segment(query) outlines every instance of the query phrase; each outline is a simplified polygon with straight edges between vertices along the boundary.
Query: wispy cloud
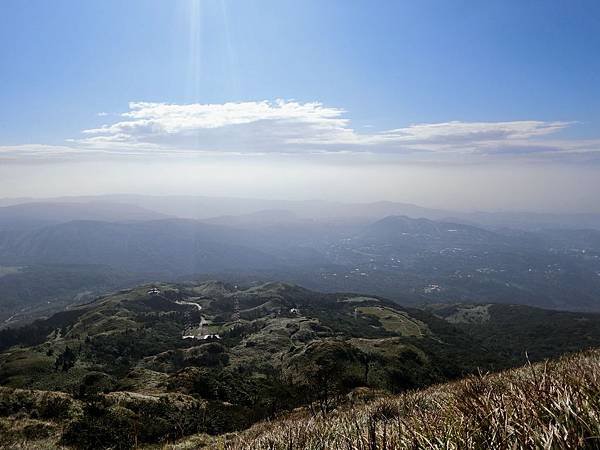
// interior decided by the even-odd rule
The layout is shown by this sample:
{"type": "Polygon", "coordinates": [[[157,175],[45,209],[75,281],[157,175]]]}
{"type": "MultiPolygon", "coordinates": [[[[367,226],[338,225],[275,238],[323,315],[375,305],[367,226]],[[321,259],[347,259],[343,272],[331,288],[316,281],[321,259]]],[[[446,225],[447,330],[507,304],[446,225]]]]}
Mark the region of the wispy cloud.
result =
{"type": "Polygon", "coordinates": [[[136,102],[130,103],[128,111],[120,115],[120,119],[96,128],[83,130],[81,137],[67,140],[66,146],[26,146],[0,147],[0,156],[24,157],[57,155],[65,157],[81,154],[163,155],[214,153],[259,154],[298,154],[349,153],[383,155],[412,159],[432,160],[510,158],[543,158],[556,160],[600,158],[600,140],[557,139],[556,134],[574,124],[572,122],[527,120],[496,122],[465,122],[457,121],[416,124],[394,129],[375,132],[370,128],[358,131],[353,127],[344,109],[326,106],[318,102],[303,103],[295,101],[234,102],[221,104],[179,104],[136,102]]]}
{"type": "Polygon", "coordinates": [[[16,145],[4,146],[0,145],[0,160],[10,160],[21,161],[60,158],[62,157],[67,158],[77,157],[81,153],[80,149],[69,146],[36,144],[24,144],[22,145],[16,145]]]}

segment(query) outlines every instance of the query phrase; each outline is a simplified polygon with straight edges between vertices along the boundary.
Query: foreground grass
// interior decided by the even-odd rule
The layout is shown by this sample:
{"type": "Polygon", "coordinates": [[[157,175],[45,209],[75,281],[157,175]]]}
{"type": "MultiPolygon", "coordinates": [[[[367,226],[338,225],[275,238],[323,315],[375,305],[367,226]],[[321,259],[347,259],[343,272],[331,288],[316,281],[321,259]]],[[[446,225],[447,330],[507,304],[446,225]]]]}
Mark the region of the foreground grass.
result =
{"type": "MultiPolygon", "coordinates": [[[[547,449],[600,448],[600,350],[592,350],[555,360],[494,374],[484,374],[396,396],[364,391],[350,403],[329,414],[312,416],[304,408],[281,419],[257,424],[245,431],[221,436],[192,435],[174,444],[155,444],[145,448],[160,449],[279,450],[327,450],[332,449],[355,450],[418,449],[517,449],[526,448],[547,449]]],[[[66,448],[60,444],[62,434],[74,416],[81,416],[78,403],[71,400],[67,394],[5,389],[0,389],[0,410],[6,413],[0,419],[0,447],[20,450],[39,449],[53,450],[66,448]]],[[[136,448],[136,444],[116,441],[108,446],[84,446],[79,448],[136,448]]]]}
{"type": "Polygon", "coordinates": [[[552,449],[600,448],[600,350],[592,350],[545,363],[533,365],[500,373],[472,376],[460,381],[353,406],[327,415],[314,417],[306,415],[257,424],[244,432],[228,437],[217,438],[212,444],[197,440],[184,441],[170,448],[197,448],[202,447],[233,450],[241,449],[298,450],[337,449],[358,450],[399,449],[508,449],[529,448],[552,449]]]}

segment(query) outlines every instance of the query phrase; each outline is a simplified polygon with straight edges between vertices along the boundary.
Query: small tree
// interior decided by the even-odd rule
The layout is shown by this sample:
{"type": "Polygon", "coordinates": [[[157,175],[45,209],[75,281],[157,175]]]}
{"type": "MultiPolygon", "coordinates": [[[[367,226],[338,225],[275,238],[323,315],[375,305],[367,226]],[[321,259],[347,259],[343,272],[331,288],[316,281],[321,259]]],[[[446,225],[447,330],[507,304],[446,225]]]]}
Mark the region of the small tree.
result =
{"type": "Polygon", "coordinates": [[[59,371],[59,367],[63,372],[68,372],[75,364],[77,357],[74,351],[67,346],[63,352],[59,354],[55,361],[54,366],[55,371],[59,371]]]}

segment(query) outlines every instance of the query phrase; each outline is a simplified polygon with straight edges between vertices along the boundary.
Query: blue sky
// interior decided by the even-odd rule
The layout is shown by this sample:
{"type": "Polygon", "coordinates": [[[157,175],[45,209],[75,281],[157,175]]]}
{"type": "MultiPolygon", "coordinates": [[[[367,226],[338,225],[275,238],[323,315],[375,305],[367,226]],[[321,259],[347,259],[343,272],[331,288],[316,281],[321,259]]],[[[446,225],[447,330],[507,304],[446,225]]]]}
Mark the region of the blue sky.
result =
{"type": "Polygon", "coordinates": [[[377,154],[406,161],[457,163],[507,159],[589,164],[600,159],[600,3],[596,1],[432,1],[282,0],[240,1],[218,0],[52,0],[2,0],[0,6],[0,154],[7,161],[51,158],[55,154],[74,159],[90,154],[165,155],[197,151],[209,158],[220,153],[284,154],[339,153],[377,154]]]}
{"type": "Polygon", "coordinates": [[[70,0],[37,1],[3,0],[0,10],[0,55],[2,75],[0,123],[4,143],[16,144],[41,139],[56,142],[101,122],[95,114],[103,111],[120,112],[126,110],[128,101],[191,102],[218,103],[228,101],[274,99],[279,98],[318,101],[348,110],[354,123],[385,129],[421,122],[535,120],[580,121],[577,132],[592,134],[600,119],[600,4],[596,1],[520,1],[472,2],[422,1],[415,2],[315,1],[199,1],[198,87],[190,89],[189,1],[141,0],[84,1],[70,0]]]}

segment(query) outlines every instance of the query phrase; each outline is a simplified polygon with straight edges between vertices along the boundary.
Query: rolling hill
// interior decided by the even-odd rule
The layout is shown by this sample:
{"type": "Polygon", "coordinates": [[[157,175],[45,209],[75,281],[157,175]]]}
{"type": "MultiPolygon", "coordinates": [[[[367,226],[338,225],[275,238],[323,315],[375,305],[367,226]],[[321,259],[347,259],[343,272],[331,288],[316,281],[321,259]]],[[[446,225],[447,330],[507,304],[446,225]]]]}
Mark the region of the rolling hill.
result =
{"type": "Polygon", "coordinates": [[[87,448],[114,446],[125,448],[179,438],[199,432],[215,434],[243,429],[263,419],[273,417],[297,407],[307,407],[315,413],[328,414],[344,403],[348,393],[358,389],[394,393],[421,388],[487,370],[497,371],[544,358],[600,345],[600,315],[539,310],[502,305],[443,305],[428,311],[402,307],[381,297],[346,293],[321,293],[284,283],[240,286],[216,282],[149,284],[111,294],[25,326],[0,330],[0,383],[3,387],[0,415],[13,417],[15,411],[37,411],[37,416],[62,423],[52,431],[62,443],[87,448]]]}

